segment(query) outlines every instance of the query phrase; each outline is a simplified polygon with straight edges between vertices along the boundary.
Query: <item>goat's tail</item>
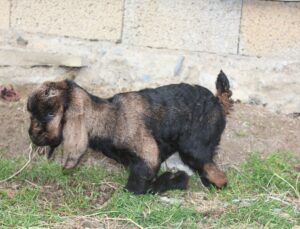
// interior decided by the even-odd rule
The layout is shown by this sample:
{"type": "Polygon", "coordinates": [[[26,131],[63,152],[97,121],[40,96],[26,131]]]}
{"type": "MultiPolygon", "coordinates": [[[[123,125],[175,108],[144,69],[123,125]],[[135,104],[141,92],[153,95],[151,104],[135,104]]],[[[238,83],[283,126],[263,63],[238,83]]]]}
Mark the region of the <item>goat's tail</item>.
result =
{"type": "Polygon", "coordinates": [[[216,95],[220,102],[226,114],[229,114],[233,106],[233,100],[231,99],[232,93],[231,89],[230,91],[230,86],[229,81],[227,77],[223,71],[221,70],[217,77],[216,84],[217,93],[216,95]]]}

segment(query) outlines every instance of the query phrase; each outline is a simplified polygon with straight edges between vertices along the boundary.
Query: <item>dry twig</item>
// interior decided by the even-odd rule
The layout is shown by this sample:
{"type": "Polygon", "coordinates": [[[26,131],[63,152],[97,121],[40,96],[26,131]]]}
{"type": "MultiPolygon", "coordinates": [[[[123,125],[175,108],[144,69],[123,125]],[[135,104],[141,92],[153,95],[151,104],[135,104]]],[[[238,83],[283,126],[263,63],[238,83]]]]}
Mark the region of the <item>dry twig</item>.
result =
{"type": "Polygon", "coordinates": [[[297,186],[296,188],[287,181],[287,180],[280,176],[276,173],[273,174],[280,179],[292,188],[298,199],[299,197],[300,199],[300,195],[298,191],[297,190],[297,186]]]}

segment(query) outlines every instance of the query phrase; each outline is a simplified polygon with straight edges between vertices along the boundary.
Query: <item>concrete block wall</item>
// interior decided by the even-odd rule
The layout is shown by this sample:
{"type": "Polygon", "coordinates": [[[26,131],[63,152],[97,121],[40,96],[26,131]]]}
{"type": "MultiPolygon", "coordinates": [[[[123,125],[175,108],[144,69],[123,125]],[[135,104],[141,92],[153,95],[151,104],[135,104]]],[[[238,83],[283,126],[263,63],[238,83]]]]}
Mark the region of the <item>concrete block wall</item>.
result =
{"type": "Polygon", "coordinates": [[[0,0],[0,84],[11,83],[16,84],[33,83],[70,77],[86,87],[105,96],[114,92],[155,86],[171,83],[184,82],[200,84],[214,90],[214,83],[219,70],[223,69],[228,75],[232,85],[234,98],[262,105],[273,111],[285,113],[300,112],[300,2],[285,2],[254,0],[163,0],[84,0],[0,0]]]}
{"type": "Polygon", "coordinates": [[[256,0],[244,0],[243,9],[242,8],[241,32],[239,52],[243,55],[258,56],[279,56],[283,58],[292,58],[299,59],[300,55],[300,2],[275,2],[256,0]]]}
{"type": "Polygon", "coordinates": [[[242,1],[238,0],[224,1],[217,1],[165,0],[166,1],[154,0],[143,1],[135,0],[127,0],[126,7],[124,29],[124,43],[134,45],[159,48],[194,51],[201,51],[219,53],[236,54],[237,48],[242,1]]]}
{"type": "Polygon", "coordinates": [[[61,1],[57,0],[53,1],[49,0],[11,0],[11,27],[17,30],[21,30],[34,33],[52,34],[55,35],[75,37],[87,39],[96,39],[116,41],[121,39],[122,22],[123,12],[123,0],[103,0],[99,1],[95,0],[86,0],[82,1],[78,0],[67,0],[61,1]]]}

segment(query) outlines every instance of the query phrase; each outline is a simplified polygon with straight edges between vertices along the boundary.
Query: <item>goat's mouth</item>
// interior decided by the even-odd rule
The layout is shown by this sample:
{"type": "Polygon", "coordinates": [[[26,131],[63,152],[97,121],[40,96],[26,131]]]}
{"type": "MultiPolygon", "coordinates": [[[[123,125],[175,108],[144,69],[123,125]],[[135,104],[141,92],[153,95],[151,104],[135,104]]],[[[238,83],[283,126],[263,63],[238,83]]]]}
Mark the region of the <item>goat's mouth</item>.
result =
{"type": "Polygon", "coordinates": [[[33,143],[37,146],[49,146],[53,148],[57,147],[62,141],[62,135],[57,136],[50,139],[48,137],[46,131],[45,133],[41,133],[37,135],[32,133],[29,130],[29,135],[32,142],[33,143]]]}
{"type": "Polygon", "coordinates": [[[48,140],[44,137],[37,137],[33,135],[29,135],[32,142],[37,146],[48,146],[49,144],[48,140]]]}

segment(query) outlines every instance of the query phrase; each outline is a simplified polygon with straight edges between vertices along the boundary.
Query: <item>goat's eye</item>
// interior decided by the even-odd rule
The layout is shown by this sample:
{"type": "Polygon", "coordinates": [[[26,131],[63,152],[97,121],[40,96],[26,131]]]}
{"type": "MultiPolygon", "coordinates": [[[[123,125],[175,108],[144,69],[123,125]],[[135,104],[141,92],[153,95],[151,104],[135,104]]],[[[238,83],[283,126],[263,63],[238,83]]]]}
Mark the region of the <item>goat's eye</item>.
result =
{"type": "Polygon", "coordinates": [[[46,115],[49,117],[54,117],[54,113],[52,112],[50,112],[46,115]]]}

